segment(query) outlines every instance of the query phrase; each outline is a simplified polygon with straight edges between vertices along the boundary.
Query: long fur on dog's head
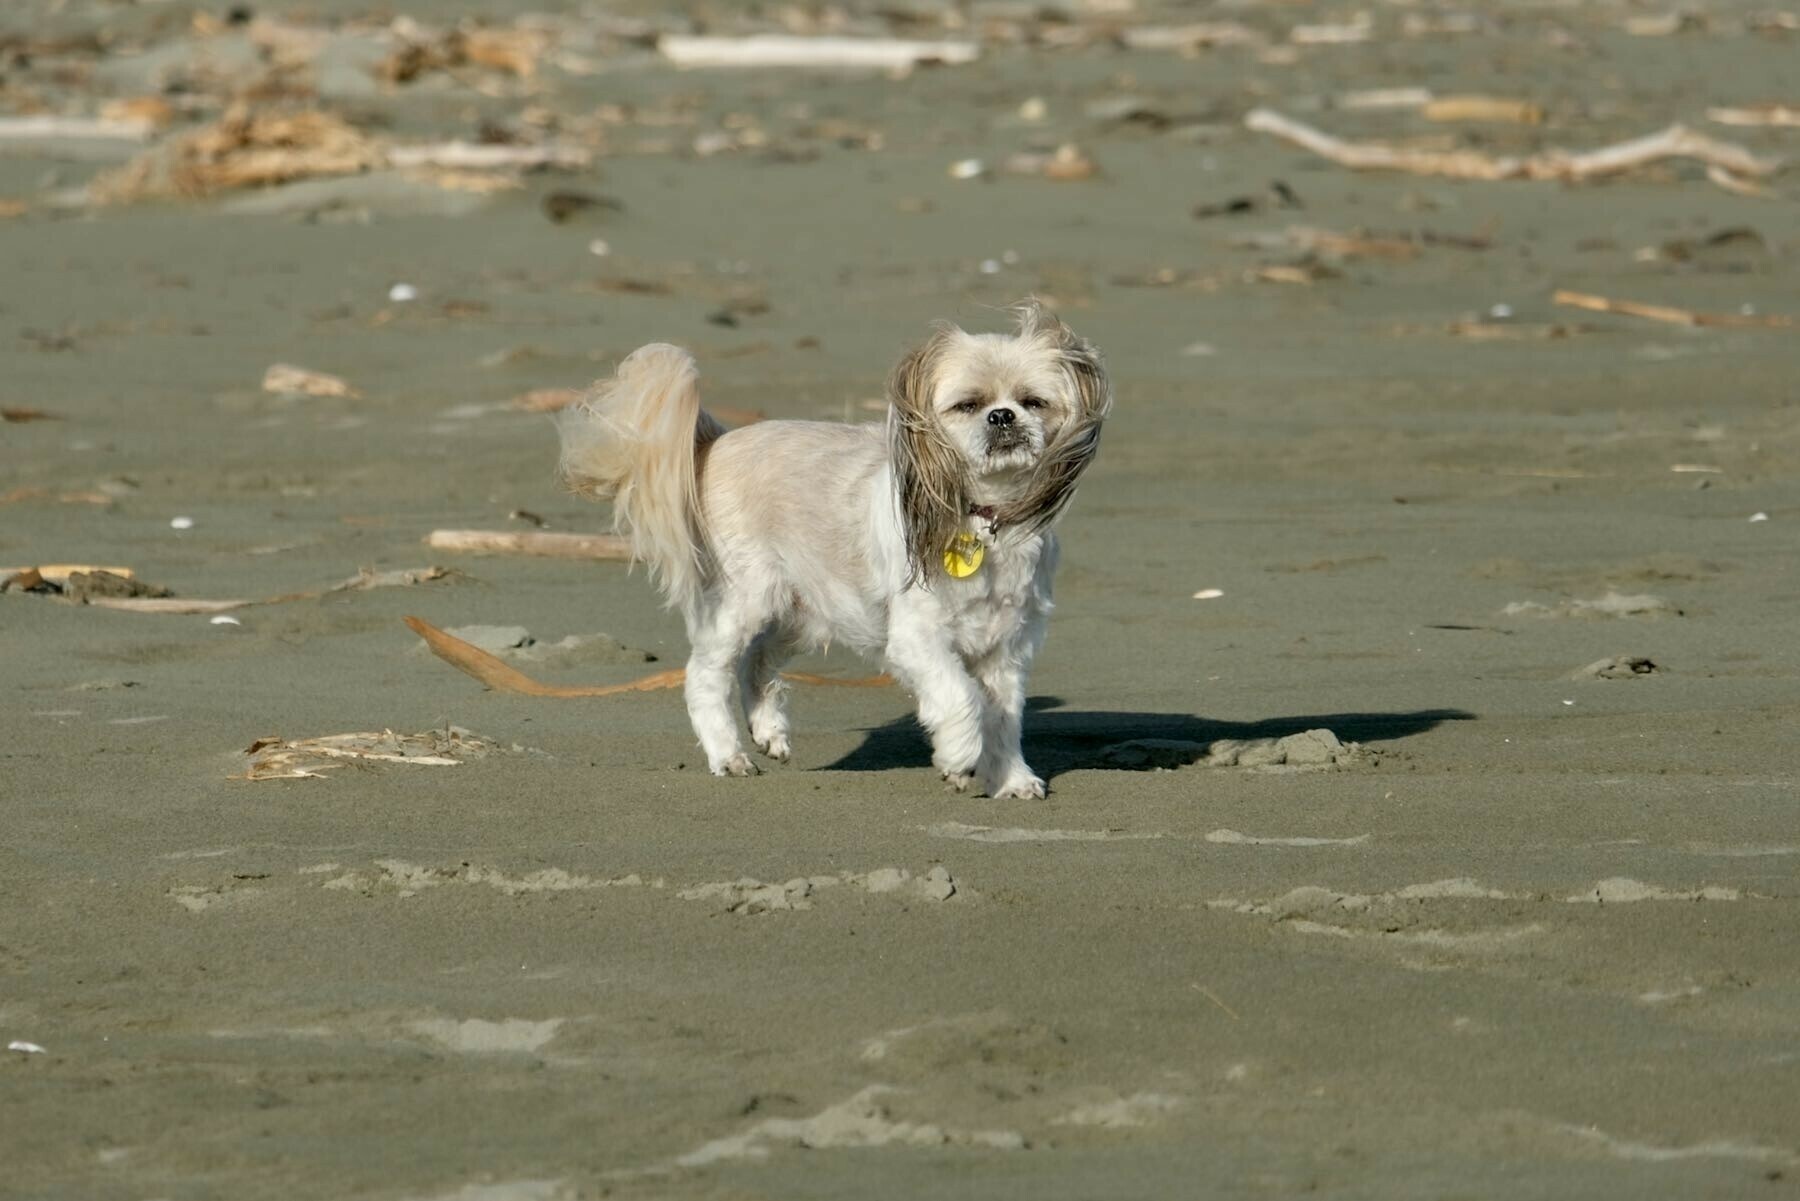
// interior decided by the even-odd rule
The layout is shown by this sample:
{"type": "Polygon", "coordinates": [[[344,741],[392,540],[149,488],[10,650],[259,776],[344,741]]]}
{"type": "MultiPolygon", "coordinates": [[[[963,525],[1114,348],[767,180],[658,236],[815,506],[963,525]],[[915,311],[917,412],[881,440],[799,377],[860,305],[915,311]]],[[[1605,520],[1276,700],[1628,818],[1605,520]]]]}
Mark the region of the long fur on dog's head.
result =
{"type": "Polygon", "coordinates": [[[1034,299],[1016,306],[1017,335],[970,335],[952,325],[940,325],[926,342],[906,355],[891,373],[888,390],[890,455],[913,581],[930,581],[940,569],[943,552],[963,529],[977,495],[992,506],[994,528],[1042,529],[1056,519],[1071,500],[1079,478],[1098,450],[1101,427],[1112,403],[1111,386],[1099,352],[1049,313],[1034,299]],[[1008,409],[1006,429],[1018,428],[999,451],[982,442],[982,421],[990,425],[996,409],[1008,409]]]}

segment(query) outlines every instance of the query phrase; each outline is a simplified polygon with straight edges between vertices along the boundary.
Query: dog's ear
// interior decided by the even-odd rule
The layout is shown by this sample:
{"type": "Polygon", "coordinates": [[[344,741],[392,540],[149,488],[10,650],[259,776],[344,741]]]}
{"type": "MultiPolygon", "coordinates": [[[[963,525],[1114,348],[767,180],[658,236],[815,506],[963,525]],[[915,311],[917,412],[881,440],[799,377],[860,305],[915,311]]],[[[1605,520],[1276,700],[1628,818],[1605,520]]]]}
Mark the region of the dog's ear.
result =
{"type": "Polygon", "coordinates": [[[930,339],[904,356],[891,373],[888,386],[890,459],[908,558],[908,582],[926,582],[961,527],[968,503],[967,469],[960,454],[946,436],[932,403],[937,371],[955,330],[947,325],[939,327],[930,339]]]}
{"type": "Polygon", "coordinates": [[[1040,338],[1051,349],[1074,386],[1078,407],[1053,437],[1040,459],[1029,487],[1015,502],[1002,508],[996,518],[1003,524],[1042,528],[1052,522],[1071,501],[1078,480],[1097,452],[1101,427],[1112,405],[1111,383],[1099,350],[1048,313],[1035,298],[1016,306],[1021,337],[1040,338]]]}

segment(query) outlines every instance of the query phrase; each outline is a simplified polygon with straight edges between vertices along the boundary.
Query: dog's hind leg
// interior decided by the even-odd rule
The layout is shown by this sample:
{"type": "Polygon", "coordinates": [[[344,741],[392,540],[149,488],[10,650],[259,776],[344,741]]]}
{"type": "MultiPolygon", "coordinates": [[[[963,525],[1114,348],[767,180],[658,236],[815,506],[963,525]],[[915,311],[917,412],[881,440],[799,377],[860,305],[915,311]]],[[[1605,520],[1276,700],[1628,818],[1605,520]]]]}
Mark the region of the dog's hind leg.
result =
{"type": "Polygon", "coordinates": [[[685,697],[692,725],[714,775],[749,776],[759,771],[740,745],[739,727],[732,705],[733,679],[764,622],[727,603],[700,615],[690,626],[689,635],[692,648],[685,680],[685,697]]]}
{"type": "Polygon", "coordinates": [[[740,690],[752,740],[758,749],[777,761],[787,761],[791,754],[790,731],[786,702],[789,685],[781,676],[780,669],[792,652],[793,644],[785,632],[778,627],[765,631],[755,639],[741,661],[739,675],[740,690]]]}

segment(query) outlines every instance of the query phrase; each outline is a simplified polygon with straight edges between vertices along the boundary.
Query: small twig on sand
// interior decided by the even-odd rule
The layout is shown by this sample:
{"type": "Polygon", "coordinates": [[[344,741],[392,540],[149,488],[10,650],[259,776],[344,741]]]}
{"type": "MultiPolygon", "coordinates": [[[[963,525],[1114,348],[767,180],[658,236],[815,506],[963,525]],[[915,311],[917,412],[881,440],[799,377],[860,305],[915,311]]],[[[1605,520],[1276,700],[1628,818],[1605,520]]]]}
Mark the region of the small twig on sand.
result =
{"type": "Polygon", "coordinates": [[[1349,142],[1268,109],[1258,108],[1245,117],[1246,128],[1285,139],[1335,163],[1356,170],[1387,170],[1473,180],[1552,180],[1579,182],[1619,173],[1669,158],[1690,158],[1741,176],[1771,176],[1787,166],[1782,159],[1765,159],[1740,146],[1718,141],[1676,124],[1651,135],[1581,153],[1551,150],[1525,157],[1496,157],[1476,151],[1430,151],[1405,149],[1376,142],[1349,142]]]}
{"type": "MultiPolygon", "coordinates": [[[[558,698],[598,697],[679,688],[685,681],[685,670],[679,669],[667,670],[621,684],[598,686],[556,686],[544,684],[524,674],[493,655],[416,617],[404,618],[406,625],[420,636],[435,655],[496,691],[518,694],[558,698]]],[[[835,678],[806,673],[783,673],[784,678],[794,682],[824,686],[881,687],[892,685],[892,678],[885,675],[851,678],[835,678]]]]}
{"type": "Polygon", "coordinates": [[[1668,306],[1648,304],[1559,289],[1552,296],[1554,304],[1600,312],[1621,314],[1667,323],[1690,326],[1753,328],[1800,328],[1800,318],[1784,314],[1709,313],[1668,306]]]}
{"type": "Polygon", "coordinates": [[[91,118],[69,117],[40,114],[17,117],[0,117],[0,141],[79,140],[110,140],[143,141],[156,132],[156,123],[144,119],[91,118]]]}
{"type": "Polygon", "coordinates": [[[657,45],[662,55],[680,67],[788,67],[811,68],[902,69],[925,63],[965,64],[977,60],[981,48],[973,42],[923,41],[884,38],[795,36],[767,34],[742,37],[700,36],[662,36],[657,45]]]}
{"type": "Polygon", "coordinates": [[[1767,103],[1743,107],[1715,107],[1707,109],[1707,117],[1717,123],[1734,126],[1759,126],[1800,127],[1800,104],[1767,103]]]}
{"type": "Polygon", "coordinates": [[[478,554],[509,554],[593,560],[626,561],[632,557],[629,539],[617,536],[560,533],[441,529],[432,531],[424,540],[426,545],[435,549],[478,554]]]}
{"type": "Polygon", "coordinates": [[[402,169],[426,167],[447,169],[488,170],[504,168],[534,169],[545,168],[580,168],[591,162],[592,154],[582,147],[565,145],[508,146],[451,141],[445,143],[390,146],[385,153],[388,164],[402,169]]]}

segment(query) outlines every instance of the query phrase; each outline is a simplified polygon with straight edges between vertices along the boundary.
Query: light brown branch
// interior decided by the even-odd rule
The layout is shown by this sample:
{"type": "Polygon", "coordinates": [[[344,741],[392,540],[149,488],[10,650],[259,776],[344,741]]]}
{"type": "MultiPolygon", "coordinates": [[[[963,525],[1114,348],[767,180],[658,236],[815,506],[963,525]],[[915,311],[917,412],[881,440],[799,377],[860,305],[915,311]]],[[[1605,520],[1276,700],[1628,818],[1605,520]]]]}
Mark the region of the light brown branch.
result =
{"type": "Polygon", "coordinates": [[[1258,108],[1245,117],[1246,128],[1282,138],[1335,163],[1356,170],[1392,170],[1422,175],[1477,180],[1555,180],[1580,183],[1672,158],[1693,159],[1740,176],[1770,176],[1786,168],[1785,160],[1759,157],[1744,147],[1718,141],[1679,125],[1640,138],[1576,154],[1554,149],[1523,157],[1496,157],[1476,151],[1422,151],[1390,146],[1377,142],[1354,142],[1343,140],[1269,109],[1258,108]]]}
{"type": "Polygon", "coordinates": [[[1552,297],[1554,304],[1600,312],[1613,313],[1679,325],[1709,327],[1768,328],[1800,328],[1800,318],[1784,314],[1756,314],[1712,313],[1618,299],[1567,290],[1557,290],[1552,297]]]}
{"type": "Polygon", "coordinates": [[[561,533],[439,529],[432,531],[424,540],[426,545],[435,549],[476,554],[508,554],[592,560],[627,561],[632,557],[629,540],[620,536],[561,533]]]}

